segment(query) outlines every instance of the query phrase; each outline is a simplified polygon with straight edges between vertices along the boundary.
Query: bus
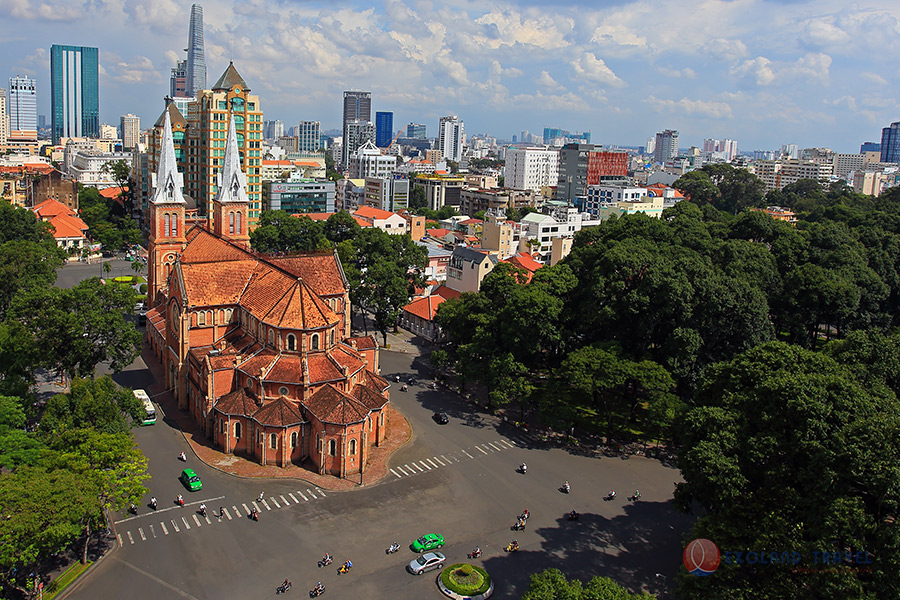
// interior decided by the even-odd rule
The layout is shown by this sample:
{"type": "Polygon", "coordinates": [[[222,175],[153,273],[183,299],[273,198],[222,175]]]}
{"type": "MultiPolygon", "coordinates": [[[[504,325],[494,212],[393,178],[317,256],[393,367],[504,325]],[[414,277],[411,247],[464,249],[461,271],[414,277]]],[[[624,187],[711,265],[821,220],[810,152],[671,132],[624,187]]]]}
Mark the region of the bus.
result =
{"type": "Polygon", "coordinates": [[[142,421],[142,425],[153,425],[156,421],[156,410],[146,391],[142,389],[135,389],[133,392],[134,396],[142,403],[146,416],[142,421]]]}

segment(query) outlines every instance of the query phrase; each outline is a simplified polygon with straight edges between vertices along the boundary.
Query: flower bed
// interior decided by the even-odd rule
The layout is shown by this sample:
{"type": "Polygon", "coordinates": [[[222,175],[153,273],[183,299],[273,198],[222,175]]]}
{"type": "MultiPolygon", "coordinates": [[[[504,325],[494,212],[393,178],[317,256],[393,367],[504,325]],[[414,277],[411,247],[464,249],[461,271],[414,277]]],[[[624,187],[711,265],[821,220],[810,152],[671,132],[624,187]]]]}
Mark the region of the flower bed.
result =
{"type": "Polygon", "coordinates": [[[462,563],[449,566],[442,571],[440,577],[442,582],[448,589],[461,595],[472,596],[485,593],[491,586],[491,582],[489,574],[483,569],[477,566],[462,563]]]}

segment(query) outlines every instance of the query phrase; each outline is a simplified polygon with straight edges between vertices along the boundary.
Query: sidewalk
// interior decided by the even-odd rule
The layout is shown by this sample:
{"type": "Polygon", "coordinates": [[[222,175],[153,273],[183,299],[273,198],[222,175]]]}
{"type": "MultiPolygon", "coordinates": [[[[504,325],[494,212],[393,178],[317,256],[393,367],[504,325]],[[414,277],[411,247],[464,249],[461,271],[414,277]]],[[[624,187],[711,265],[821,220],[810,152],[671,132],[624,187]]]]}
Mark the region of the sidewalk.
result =
{"type": "Polygon", "coordinates": [[[154,400],[163,410],[166,420],[170,420],[182,433],[196,457],[210,467],[233,476],[245,478],[273,478],[300,479],[313,486],[332,491],[345,491],[376,483],[388,474],[387,464],[391,455],[411,439],[411,429],[407,420],[392,404],[388,405],[387,414],[389,435],[382,445],[371,450],[366,470],[361,481],[359,475],[350,475],[347,480],[328,475],[322,475],[302,467],[294,465],[284,468],[271,465],[262,465],[241,457],[221,452],[206,438],[198,424],[194,423],[187,411],[178,410],[174,397],[159,382],[164,381],[162,369],[151,349],[145,346],[141,356],[153,374],[156,383],[148,390],[154,400]]]}

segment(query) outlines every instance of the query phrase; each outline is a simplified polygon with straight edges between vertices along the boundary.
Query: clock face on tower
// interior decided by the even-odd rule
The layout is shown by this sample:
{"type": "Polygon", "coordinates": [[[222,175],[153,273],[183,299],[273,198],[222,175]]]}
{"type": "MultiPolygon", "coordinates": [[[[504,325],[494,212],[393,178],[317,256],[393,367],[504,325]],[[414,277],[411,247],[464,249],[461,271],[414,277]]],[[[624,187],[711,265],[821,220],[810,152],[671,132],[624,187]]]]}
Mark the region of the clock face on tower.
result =
{"type": "Polygon", "coordinates": [[[174,262],[175,258],[175,254],[173,253],[169,253],[164,257],[164,261],[167,262],[174,262]]]}

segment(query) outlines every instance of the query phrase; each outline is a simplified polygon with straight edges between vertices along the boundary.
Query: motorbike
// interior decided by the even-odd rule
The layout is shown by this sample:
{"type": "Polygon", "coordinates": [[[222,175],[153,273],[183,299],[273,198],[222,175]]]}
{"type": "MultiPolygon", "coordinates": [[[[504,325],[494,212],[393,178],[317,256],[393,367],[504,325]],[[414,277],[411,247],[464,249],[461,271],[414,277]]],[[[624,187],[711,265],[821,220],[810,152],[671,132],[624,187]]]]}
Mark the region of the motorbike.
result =
{"type": "Polygon", "coordinates": [[[473,559],[478,558],[482,555],[482,551],[479,549],[477,549],[472,551],[472,552],[467,554],[468,559],[473,559]]]}
{"type": "Polygon", "coordinates": [[[570,484],[566,483],[559,488],[560,492],[568,494],[570,491],[570,484]]]}
{"type": "Polygon", "coordinates": [[[573,510],[572,512],[568,513],[567,517],[569,521],[577,521],[579,518],[580,516],[581,515],[573,510]]]}
{"type": "Polygon", "coordinates": [[[206,507],[200,507],[199,510],[199,514],[200,512],[201,516],[206,517],[207,515],[207,511],[206,507]]]}
{"type": "Polygon", "coordinates": [[[530,515],[529,511],[526,509],[518,517],[520,520],[527,521],[530,515]]]}
{"type": "Polygon", "coordinates": [[[281,594],[285,593],[291,589],[291,583],[289,582],[285,582],[276,588],[276,594],[281,594]]]}
{"type": "Polygon", "coordinates": [[[504,549],[508,552],[513,552],[518,551],[519,547],[517,542],[512,542],[504,549]]]}
{"type": "Polygon", "coordinates": [[[249,516],[251,519],[258,522],[259,518],[259,514],[257,510],[252,510],[249,516]]]}
{"type": "Polygon", "coordinates": [[[610,501],[614,499],[616,495],[615,491],[611,491],[604,497],[604,501],[610,501]]]}
{"type": "Polygon", "coordinates": [[[178,459],[186,463],[186,456],[184,452],[182,451],[179,455],[178,459]]]}
{"type": "Polygon", "coordinates": [[[333,558],[329,555],[325,555],[327,556],[323,558],[318,561],[318,567],[322,568],[320,567],[326,566],[332,564],[333,560],[333,558]]]}
{"type": "Polygon", "coordinates": [[[344,563],[338,570],[338,574],[342,574],[350,572],[349,571],[352,567],[352,565],[348,565],[348,563],[344,563]]]}
{"type": "Polygon", "coordinates": [[[395,542],[390,545],[391,546],[385,550],[386,554],[392,554],[396,552],[400,549],[400,544],[395,542]]]}
{"type": "Polygon", "coordinates": [[[525,474],[527,470],[527,467],[525,463],[522,463],[517,470],[522,474],[525,474]]]}
{"type": "Polygon", "coordinates": [[[519,519],[511,528],[511,530],[516,531],[524,530],[525,528],[525,522],[523,519],[519,519]]]}
{"type": "Polygon", "coordinates": [[[133,504],[135,503],[131,503],[129,508],[129,512],[132,514],[136,515],[137,513],[137,507],[133,504]]]}
{"type": "Polygon", "coordinates": [[[640,491],[636,490],[633,495],[629,497],[629,500],[634,502],[638,500],[641,496],[640,491]]]}
{"type": "Polygon", "coordinates": [[[405,392],[408,391],[408,385],[404,383],[401,387],[401,391],[405,392]]]}
{"type": "Polygon", "coordinates": [[[310,590],[309,594],[310,598],[314,598],[319,596],[324,593],[325,589],[324,583],[323,585],[317,586],[310,590]]]}
{"type": "Polygon", "coordinates": [[[153,510],[157,510],[158,504],[156,499],[155,498],[151,498],[150,505],[153,510]]]}
{"type": "Polygon", "coordinates": [[[179,496],[175,498],[175,503],[182,507],[185,505],[183,497],[179,496]]]}

